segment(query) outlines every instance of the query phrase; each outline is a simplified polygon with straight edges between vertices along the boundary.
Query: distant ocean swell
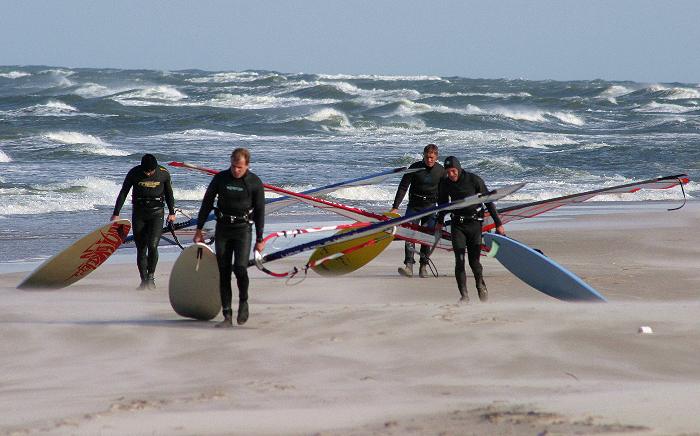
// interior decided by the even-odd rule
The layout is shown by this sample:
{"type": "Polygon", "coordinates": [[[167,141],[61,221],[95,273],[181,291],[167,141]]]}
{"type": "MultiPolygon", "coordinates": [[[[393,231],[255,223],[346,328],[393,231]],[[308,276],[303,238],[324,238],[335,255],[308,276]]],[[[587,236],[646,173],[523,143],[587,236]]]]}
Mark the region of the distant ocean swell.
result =
{"type": "MultiPolygon", "coordinates": [[[[198,71],[164,71],[0,66],[0,217],[0,233],[22,227],[26,217],[69,225],[70,219],[97,222],[109,214],[123,177],[145,152],[154,153],[162,163],[180,159],[219,169],[225,168],[232,148],[245,145],[253,151],[252,169],[268,182],[294,189],[309,188],[418,161],[425,143],[438,143],[442,156],[458,155],[465,167],[482,175],[490,186],[524,181],[529,184],[511,200],[532,201],[668,174],[687,173],[694,179],[700,178],[700,86],[690,83],[652,84],[595,80],[562,82],[449,77],[328,74],[290,74],[266,71],[216,72],[198,71]]],[[[389,208],[398,182],[396,178],[375,186],[342,190],[331,195],[331,199],[377,210],[389,208]]],[[[172,168],[178,204],[187,211],[195,212],[209,178],[201,174],[172,168]]],[[[679,189],[598,198],[618,201],[679,199],[679,189]]],[[[686,190],[691,197],[699,196],[698,184],[692,181],[686,190]]],[[[303,214],[306,207],[294,207],[278,214],[303,214]]]]}

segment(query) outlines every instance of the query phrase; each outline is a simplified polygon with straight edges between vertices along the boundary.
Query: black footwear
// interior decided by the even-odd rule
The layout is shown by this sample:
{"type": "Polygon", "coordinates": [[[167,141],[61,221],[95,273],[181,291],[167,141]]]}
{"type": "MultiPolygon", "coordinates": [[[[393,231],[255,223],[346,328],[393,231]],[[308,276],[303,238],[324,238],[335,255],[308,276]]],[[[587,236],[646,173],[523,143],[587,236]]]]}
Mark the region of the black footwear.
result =
{"type": "Polygon", "coordinates": [[[488,299],[488,291],[484,281],[483,278],[478,278],[477,281],[476,285],[479,299],[481,302],[486,302],[488,299]]]}
{"type": "Polygon", "coordinates": [[[460,298],[458,302],[458,304],[469,304],[470,302],[470,300],[467,294],[465,292],[460,298]]]}
{"type": "Polygon", "coordinates": [[[223,310],[224,320],[216,324],[215,323],[215,327],[220,328],[232,328],[232,310],[230,309],[225,309],[223,310]]]}
{"type": "Polygon", "coordinates": [[[142,279],[140,285],[135,289],[138,290],[146,290],[147,288],[147,283],[145,279],[142,279]]]}
{"type": "Polygon", "coordinates": [[[429,275],[427,271],[427,265],[423,264],[421,264],[419,268],[419,277],[421,278],[425,278],[429,277],[429,275]]]}
{"type": "Polygon", "coordinates": [[[403,276],[406,277],[413,277],[413,264],[406,264],[404,268],[399,267],[398,269],[398,273],[403,276]]]}
{"type": "Polygon", "coordinates": [[[146,280],[146,288],[150,290],[152,290],[156,289],[156,287],[153,274],[148,274],[146,280]]]}
{"type": "Polygon", "coordinates": [[[237,317],[237,321],[238,325],[243,325],[248,320],[249,314],[249,309],[247,301],[244,301],[239,303],[239,305],[237,317]]]}

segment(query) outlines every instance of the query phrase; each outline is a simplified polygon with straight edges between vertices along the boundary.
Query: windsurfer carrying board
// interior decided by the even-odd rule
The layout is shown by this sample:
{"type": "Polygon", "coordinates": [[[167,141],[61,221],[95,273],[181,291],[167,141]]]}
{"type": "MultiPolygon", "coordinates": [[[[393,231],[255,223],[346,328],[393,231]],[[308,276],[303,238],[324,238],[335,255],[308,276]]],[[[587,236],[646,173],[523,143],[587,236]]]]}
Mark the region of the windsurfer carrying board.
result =
{"type": "Polygon", "coordinates": [[[255,250],[262,252],[265,245],[263,238],[265,203],[264,188],[261,179],[249,170],[250,152],[244,148],[236,148],[231,155],[231,165],[229,169],[221,171],[214,176],[207,189],[198,216],[197,229],[193,239],[195,243],[204,241],[202,229],[208,215],[214,207],[214,201],[217,200],[216,213],[217,219],[215,239],[215,248],[219,270],[219,283],[224,320],[215,326],[220,327],[232,327],[232,291],[231,286],[232,262],[239,292],[239,303],[237,321],[240,326],[247,321],[249,315],[248,298],[249,280],[247,270],[250,252],[252,229],[252,224],[255,223],[256,237],[255,250]]]}
{"type": "Polygon", "coordinates": [[[141,280],[138,290],[155,289],[154,275],[158,259],[158,246],[164,222],[164,205],[167,204],[169,211],[168,222],[175,222],[175,206],[170,174],[165,167],[159,166],[155,157],[151,154],[145,154],[141,160],[141,164],[131,169],[125,178],[121,189],[116,201],[111,221],[118,220],[121,209],[129,192],[133,187],[132,198],[132,229],[137,250],[137,265],[141,280]]]}
{"type": "MultiPolygon", "coordinates": [[[[465,264],[465,250],[468,257],[468,261],[474,276],[477,290],[480,301],[486,301],[488,297],[487,289],[484,281],[480,257],[482,241],[482,225],[484,217],[484,205],[474,205],[452,211],[452,222],[451,226],[452,242],[455,258],[455,275],[462,302],[468,303],[465,264]]],[[[440,183],[438,193],[438,202],[441,204],[462,199],[480,193],[486,193],[488,190],[483,180],[475,174],[463,170],[458,159],[453,156],[448,156],[444,162],[446,176],[440,183]]],[[[498,215],[495,205],[490,202],[485,204],[494,222],[498,234],[505,235],[505,230],[498,215]]],[[[436,231],[441,231],[447,211],[440,211],[437,218],[436,231]]]]}
{"type": "MultiPolygon", "coordinates": [[[[428,144],[423,150],[423,159],[412,164],[409,169],[419,168],[419,171],[405,174],[401,180],[390,213],[396,213],[408,190],[409,199],[406,214],[417,212],[436,205],[438,194],[438,185],[444,174],[443,166],[437,163],[438,155],[438,147],[434,144],[428,144]]],[[[405,248],[404,266],[397,269],[402,276],[413,277],[415,243],[406,241],[405,248]]],[[[427,245],[420,245],[419,274],[421,278],[428,277],[427,268],[429,260],[429,254],[431,247],[427,245]]],[[[414,223],[429,227],[435,227],[435,215],[429,215],[418,220],[414,223]]]]}

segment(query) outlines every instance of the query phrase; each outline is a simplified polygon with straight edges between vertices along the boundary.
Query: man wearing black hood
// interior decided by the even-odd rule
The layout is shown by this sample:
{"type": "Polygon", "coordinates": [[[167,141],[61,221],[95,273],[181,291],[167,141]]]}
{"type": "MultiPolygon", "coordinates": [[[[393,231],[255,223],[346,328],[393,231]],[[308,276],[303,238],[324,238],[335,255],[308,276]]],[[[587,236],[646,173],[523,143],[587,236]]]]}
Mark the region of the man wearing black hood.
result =
{"type": "Polygon", "coordinates": [[[134,167],[128,172],[116,201],[112,217],[112,221],[119,219],[119,214],[129,192],[133,186],[132,199],[132,229],[137,250],[137,265],[141,280],[138,289],[155,289],[154,275],[158,259],[158,245],[164,222],[164,203],[168,205],[169,213],[167,220],[171,222],[175,222],[174,199],[170,174],[164,167],[158,165],[156,158],[151,154],[145,154],[141,160],[141,165],[134,167]]]}
{"type": "Polygon", "coordinates": [[[227,328],[232,327],[232,291],[231,286],[232,262],[239,292],[239,304],[236,323],[243,325],[249,317],[248,294],[249,280],[247,271],[250,254],[252,226],[255,222],[256,239],[255,250],[261,252],[264,248],[263,236],[265,205],[264,188],[261,179],[249,170],[250,152],[244,148],[237,148],[232,152],[230,160],[231,166],[215,175],[207,188],[198,216],[197,228],[193,242],[204,242],[202,229],[206,219],[213,208],[217,198],[215,246],[219,270],[219,282],[224,320],[215,326],[227,328]]]}
{"type": "MultiPolygon", "coordinates": [[[[480,301],[487,301],[488,293],[483,277],[480,255],[482,242],[482,225],[484,214],[484,205],[475,205],[452,211],[452,221],[451,228],[452,242],[455,258],[455,275],[462,302],[470,302],[467,293],[465,262],[465,250],[467,254],[470,267],[474,275],[477,290],[480,301]]],[[[476,194],[489,192],[483,180],[475,174],[463,170],[458,159],[453,156],[448,156],[444,162],[446,177],[442,179],[439,188],[438,200],[439,204],[463,199],[476,194]]],[[[505,236],[505,231],[494,204],[490,202],[485,204],[496,226],[496,232],[505,236]]],[[[436,231],[442,230],[446,210],[438,213],[436,231]]]]}
{"type": "MultiPolygon", "coordinates": [[[[444,168],[437,162],[438,156],[438,147],[434,144],[428,144],[423,150],[423,159],[410,165],[409,169],[420,169],[416,172],[405,174],[402,178],[396,193],[394,202],[390,213],[396,213],[408,190],[409,199],[406,214],[419,211],[435,205],[437,200],[438,190],[438,185],[444,174],[444,168]]],[[[415,244],[411,242],[405,242],[405,256],[404,261],[405,267],[399,267],[398,271],[402,276],[413,277],[415,244]]],[[[421,278],[428,277],[427,268],[430,246],[421,244],[419,263],[419,274],[421,278]]],[[[429,215],[413,222],[428,227],[433,227],[435,223],[435,215],[429,215]]]]}

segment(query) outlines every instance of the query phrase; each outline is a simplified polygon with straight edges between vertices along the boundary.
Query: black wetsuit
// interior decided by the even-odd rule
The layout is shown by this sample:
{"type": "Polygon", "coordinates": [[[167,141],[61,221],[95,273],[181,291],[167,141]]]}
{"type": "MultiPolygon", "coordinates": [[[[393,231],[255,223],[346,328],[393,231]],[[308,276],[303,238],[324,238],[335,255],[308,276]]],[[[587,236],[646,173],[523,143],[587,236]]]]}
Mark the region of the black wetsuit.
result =
{"type": "MultiPolygon", "coordinates": [[[[480,256],[482,241],[482,225],[484,214],[483,205],[474,205],[468,207],[452,211],[452,221],[451,228],[452,242],[455,258],[455,275],[459,290],[464,295],[466,291],[465,249],[467,254],[470,267],[473,273],[478,287],[483,280],[482,267],[480,263],[480,256]]],[[[452,201],[460,200],[478,193],[484,193],[488,192],[486,185],[480,177],[462,169],[456,183],[445,177],[442,181],[439,188],[439,196],[438,200],[440,204],[452,201]]],[[[501,222],[494,203],[485,203],[487,208],[496,226],[501,226],[501,222]]],[[[438,222],[443,223],[446,212],[438,213],[438,222]]]]}
{"type": "Polygon", "coordinates": [[[164,222],[164,203],[167,204],[170,214],[174,214],[174,200],[170,174],[164,167],[158,166],[152,176],[147,176],[140,165],[131,169],[126,176],[116,202],[113,215],[119,215],[121,209],[129,192],[133,187],[132,198],[132,229],[137,250],[137,264],[142,283],[149,274],[154,274],[158,260],[158,245],[164,222]]]}
{"type": "Polygon", "coordinates": [[[231,310],[232,293],[231,286],[232,262],[233,258],[233,272],[236,276],[239,293],[239,302],[246,302],[248,298],[248,289],[249,281],[247,271],[250,253],[252,223],[255,222],[256,241],[262,241],[263,237],[265,201],[262,181],[253,173],[248,170],[242,178],[233,178],[230,168],[220,172],[213,178],[206,191],[198,217],[197,229],[202,229],[206,219],[214,206],[214,201],[217,196],[217,217],[215,245],[219,269],[220,291],[223,310],[231,310]]]}
{"type": "MultiPolygon", "coordinates": [[[[444,174],[444,167],[437,162],[429,169],[423,160],[412,164],[409,169],[421,168],[422,170],[406,174],[401,179],[394,201],[392,208],[397,210],[408,190],[409,199],[406,214],[413,213],[435,205],[438,198],[438,186],[444,174]]],[[[415,263],[414,257],[415,249],[415,244],[411,242],[405,242],[405,256],[404,263],[407,265],[415,263]]],[[[434,227],[435,223],[435,215],[429,215],[413,222],[415,223],[430,227],[434,227]]],[[[426,245],[421,245],[420,254],[420,265],[427,264],[430,247],[426,245]]]]}

